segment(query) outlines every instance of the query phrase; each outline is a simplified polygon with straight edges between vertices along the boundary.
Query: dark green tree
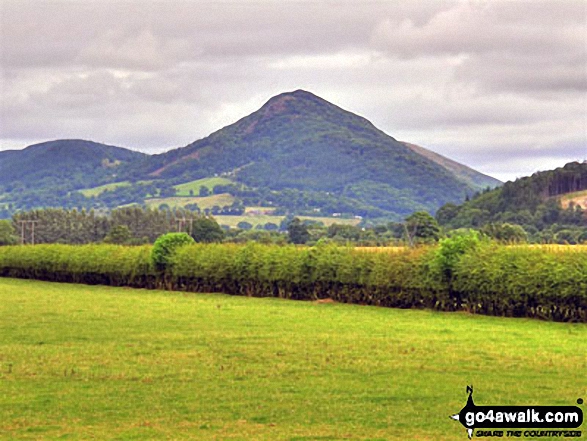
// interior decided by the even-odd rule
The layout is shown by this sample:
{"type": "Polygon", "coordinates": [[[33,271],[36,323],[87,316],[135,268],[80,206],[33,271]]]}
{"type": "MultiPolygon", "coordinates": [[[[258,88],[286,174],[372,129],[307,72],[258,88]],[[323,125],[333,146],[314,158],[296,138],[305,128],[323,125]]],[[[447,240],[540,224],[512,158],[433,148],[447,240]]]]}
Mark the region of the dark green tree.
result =
{"type": "Polygon", "coordinates": [[[295,217],[288,225],[287,229],[289,237],[290,242],[296,244],[304,244],[310,239],[310,235],[307,226],[301,222],[299,218],[295,217]]]}
{"type": "Polygon", "coordinates": [[[213,217],[200,217],[195,219],[194,220],[192,226],[192,237],[197,242],[211,243],[214,242],[220,242],[224,239],[225,233],[213,217]]]}
{"type": "Polygon", "coordinates": [[[130,228],[125,225],[116,225],[110,230],[108,234],[104,239],[104,243],[119,244],[125,244],[129,243],[132,238],[132,234],[130,228]]]}
{"type": "Polygon", "coordinates": [[[5,245],[11,245],[16,244],[18,240],[15,234],[15,231],[10,221],[8,220],[0,220],[0,246],[5,245]]]}
{"type": "Polygon", "coordinates": [[[237,228],[244,230],[251,230],[253,227],[254,226],[250,223],[245,221],[242,221],[237,224],[237,228]]]}
{"type": "Polygon", "coordinates": [[[514,224],[504,223],[491,223],[484,226],[480,231],[493,239],[502,242],[511,243],[527,242],[527,234],[523,227],[514,224]]]}
{"type": "Polygon", "coordinates": [[[405,232],[410,245],[412,245],[416,242],[430,242],[437,241],[440,236],[440,229],[438,223],[435,218],[426,212],[420,211],[412,214],[405,219],[405,232]]]}

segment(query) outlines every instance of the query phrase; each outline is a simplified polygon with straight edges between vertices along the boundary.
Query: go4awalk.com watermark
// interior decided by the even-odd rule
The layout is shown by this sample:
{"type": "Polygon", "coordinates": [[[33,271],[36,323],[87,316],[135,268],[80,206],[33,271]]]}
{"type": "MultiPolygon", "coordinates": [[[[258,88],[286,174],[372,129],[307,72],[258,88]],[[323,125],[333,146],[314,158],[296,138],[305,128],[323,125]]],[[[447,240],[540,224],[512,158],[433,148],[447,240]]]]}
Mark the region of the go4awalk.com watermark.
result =
{"type": "MultiPolygon", "coordinates": [[[[490,438],[509,437],[520,438],[524,437],[537,438],[578,438],[582,436],[580,428],[583,422],[583,413],[581,408],[577,406],[476,406],[473,400],[473,386],[467,386],[468,399],[466,404],[460,412],[451,416],[451,418],[461,423],[467,431],[470,440],[473,436],[490,438]]],[[[583,400],[579,397],[576,404],[583,405],[583,400]]]]}

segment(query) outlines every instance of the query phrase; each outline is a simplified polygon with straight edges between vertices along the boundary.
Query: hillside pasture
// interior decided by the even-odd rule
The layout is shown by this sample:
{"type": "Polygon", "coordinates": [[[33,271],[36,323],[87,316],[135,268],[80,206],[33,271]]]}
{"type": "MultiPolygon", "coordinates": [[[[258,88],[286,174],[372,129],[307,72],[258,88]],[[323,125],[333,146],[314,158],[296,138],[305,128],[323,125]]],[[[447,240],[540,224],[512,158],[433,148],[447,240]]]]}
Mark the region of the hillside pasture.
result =
{"type": "MultiPolygon", "coordinates": [[[[129,181],[123,181],[121,182],[116,182],[102,185],[96,187],[79,190],[78,191],[86,197],[96,197],[107,191],[111,191],[118,188],[129,187],[133,184],[129,181]]],[[[139,181],[136,183],[146,185],[151,183],[154,181],[139,181]]]]}
{"type": "Polygon", "coordinates": [[[560,196],[561,205],[565,210],[572,202],[575,206],[579,205],[585,210],[587,210],[587,190],[570,193],[560,196]]]}
{"type": "Polygon", "coordinates": [[[574,405],[586,388],[587,325],[549,322],[338,304],[235,297],[218,294],[196,294],[0,279],[0,439],[102,439],[293,440],[398,440],[449,441],[467,438],[463,426],[448,418],[466,404],[465,385],[474,384],[477,405],[574,405]]]}
{"type": "MultiPolygon", "coordinates": [[[[214,217],[220,225],[224,225],[235,229],[240,222],[249,222],[254,228],[259,225],[264,225],[268,223],[273,223],[279,226],[282,221],[284,220],[285,216],[279,216],[267,214],[247,214],[239,216],[233,216],[219,215],[214,217]]],[[[333,224],[356,225],[361,221],[357,219],[350,219],[326,217],[296,216],[302,220],[310,220],[318,222],[322,222],[325,226],[329,226],[333,224]]]]}
{"type": "Polygon", "coordinates": [[[118,182],[106,184],[99,186],[91,188],[79,190],[78,191],[86,197],[96,197],[105,192],[105,191],[109,191],[113,190],[117,188],[128,187],[132,184],[128,181],[124,181],[122,182],[118,182]]]}
{"type": "Polygon", "coordinates": [[[235,201],[234,197],[227,193],[213,195],[205,197],[184,197],[178,196],[162,198],[149,198],[145,199],[145,204],[149,207],[154,208],[158,208],[160,205],[165,204],[172,208],[182,208],[190,204],[197,204],[201,210],[208,208],[210,209],[216,206],[222,207],[227,205],[230,206],[235,201]]]}
{"type": "Polygon", "coordinates": [[[209,177],[211,178],[206,178],[192,181],[177,185],[173,186],[177,191],[176,196],[193,196],[198,196],[200,191],[201,187],[205,187],[212,192],[213,188],[218,185],[228,185],[234,183],[229,179],[221,177],[209,177]],[[194,194],[190,195],[190,190],[194,194]]]}

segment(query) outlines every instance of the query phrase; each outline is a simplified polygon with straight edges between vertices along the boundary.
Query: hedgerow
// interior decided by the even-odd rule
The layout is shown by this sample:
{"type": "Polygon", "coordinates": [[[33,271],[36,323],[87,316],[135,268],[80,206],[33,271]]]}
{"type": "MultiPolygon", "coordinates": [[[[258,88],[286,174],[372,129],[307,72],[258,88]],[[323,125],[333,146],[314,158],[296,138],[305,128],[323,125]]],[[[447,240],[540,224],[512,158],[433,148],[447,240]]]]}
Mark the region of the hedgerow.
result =
{"type": "Polygon", "coordinates": [[[151,246],[130,247],[118,245],[99,244],[77,246],[73,245],[43,244],[32,246],[22,246],[0,247],[0,276],[36,279],[49,281],[120,286],[146,287],[152,288],[157,285],[156,277],[151,260],[151,246]]]}
{"type": "Polygon", "coordinates": [[[459,298],[463,308],[472,312],[498,316],[532,317],[560,321],[576,321],[587,322],[587,249],[564,253],[541,248],[519,247],[509,247],[493,245],[475,249],[469,253],[455,265],[453,277],[451,282],[454,295],[459,298]]]}
{"type": "Polygon", "coordinates": [[[170,289],[198,292],[223,292],[236,295],[276,297],[305,300],[329,298],[339,302],[406,308],[429,308],[446,311],[462,310],[491,315],[540,318],[550,320],[587,322],[587,250],[567,253],[541,248],[496,246],[486,242],[475,242],[474,246],[461,246],[464,239],[458,238],[454,247],[447,241],[445,248],[429,247],[377,253],[340,246],[320,244],[314,247],[279,246],[250,243],[245,245],[229,244],[194,244],[178,247],[169,253],[164,268],[156,268],[151,246],[130,247],[113,245],[49,245],[0,247],[0,276],[31,278],[52,281],[170,289]]]}

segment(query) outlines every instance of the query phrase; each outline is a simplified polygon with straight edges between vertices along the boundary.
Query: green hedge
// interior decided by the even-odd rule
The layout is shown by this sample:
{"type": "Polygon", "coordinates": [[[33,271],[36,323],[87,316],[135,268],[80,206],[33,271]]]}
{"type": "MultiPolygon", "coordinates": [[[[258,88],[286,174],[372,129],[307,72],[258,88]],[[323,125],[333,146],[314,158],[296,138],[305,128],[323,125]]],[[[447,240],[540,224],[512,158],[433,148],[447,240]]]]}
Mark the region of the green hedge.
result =
{"type": "Polygon", "coordinates": [[[520,246],[509,247],[492,245],[472,251],[459,261],[455,268],[451,284],[453,295],[458,298],[463,308],[472,312],[491,315],[540,318],[559,321],[576,321],[587,322],[587,249],[577,248],[573,251],[563,252],[546,248],[535,248],[520,246]]]}
{"type": "Polygon", "coordinates": [[[381,253],[355,251],[351,248],[331,246],[314,247],[272,246],[250,243],[244,246],[224,244],[197,245],[182,248],[177,251],[170,272],[171,282],[175,289],[194,291],[220,291],[236,295],[265,296],[311,300],[330,298],[341,302],[403,307],[433,307],[444,309],[449,303],[447,290],[441,285],[432,285],[426,277],[425,271],[430,254],[425,250],[408,250],[392,253],[381,253]]]}
{"type": "Polygon", "coordinates": [[[152,246],[130,247],[111,245],[49,245],[0,247],[0,276],[31,278],[52,281],[168,289],[202,292],[223,292],[236,295],[263,296],[310,300],[330,298],[340,302],[407,308],[422,307],[446,311],[462,310],[491,315],[541,318],[550,320],[587,322],[587,251],[565,252],[540,248],[498,246],[483,244],[464,250],[451,265],[449,279],[446,269],[439,261],[439,248],[408,249],[392,252],[376,252],[329,245],[312,247],[280,246],[250,243],[245,245],[227,244],[196,244],[179,247],[173,253],[164,272],[155,270],[151,254],[152,246]]]}
{"type": "Polygon", "coordinates": [[[151,246],[144,246],[132,247],[106,244],[77,246],[73,245],[43,244],[32,246],[20,246],[0,247],[0,276],[25,278],[62,282],[155,288],[158,284],[151,260],[151,246]]]}

